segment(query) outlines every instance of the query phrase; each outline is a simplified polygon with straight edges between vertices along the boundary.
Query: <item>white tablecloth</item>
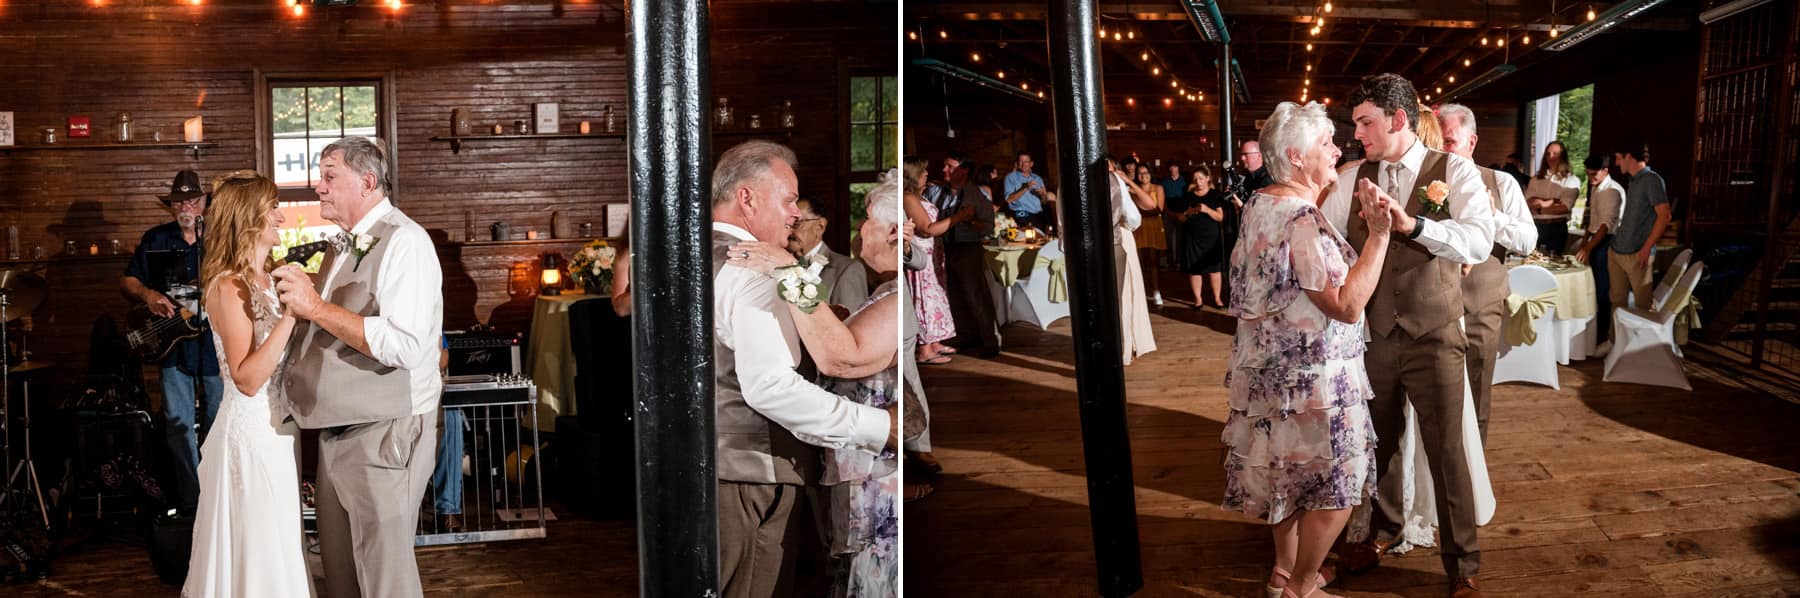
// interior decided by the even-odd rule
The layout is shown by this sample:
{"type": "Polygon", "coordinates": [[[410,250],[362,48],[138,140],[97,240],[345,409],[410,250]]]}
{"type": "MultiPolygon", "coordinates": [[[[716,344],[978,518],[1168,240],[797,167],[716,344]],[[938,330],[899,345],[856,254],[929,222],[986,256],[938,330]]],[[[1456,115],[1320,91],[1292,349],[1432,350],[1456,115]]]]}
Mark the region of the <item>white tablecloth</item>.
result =
{"type": "MultiPolygon", "coordinates": [[[[1551,323],[1550,340],[1554,343],[1557,362],[1563,365],[1589,358],[1596,346],[1597,331],[1595,294],[1602,291],[1595,288],[1592,271],[1588,266],[1563,263],[1537,264],[1549,270],[1557,281],[1559,292],[1559,307],[1551,323]],[[1569,317],[1571,314],[1584,314],[1580,317],[1569,317]],[[1569,305],[1571,301],[1579,304],[1569,305]]],[[[1520,265],[1517,261],[1509,261],[1508,267],[1520,265]]]]}

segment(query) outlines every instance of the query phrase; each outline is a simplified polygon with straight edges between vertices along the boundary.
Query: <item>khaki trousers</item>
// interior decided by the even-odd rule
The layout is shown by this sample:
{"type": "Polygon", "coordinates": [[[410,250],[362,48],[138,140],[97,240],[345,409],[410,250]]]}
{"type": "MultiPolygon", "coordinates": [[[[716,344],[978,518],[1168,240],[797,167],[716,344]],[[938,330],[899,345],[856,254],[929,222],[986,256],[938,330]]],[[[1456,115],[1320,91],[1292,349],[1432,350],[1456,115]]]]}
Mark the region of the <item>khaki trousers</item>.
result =
{"type": "Polygon", "coordinates": [[[1365,364],[1375,395],[1368,405],[1377,436],[1378,497],[1370,524],[1376,540],[1391,543],[1402,529],[1403,464],[1399,461],[1400,443],[1404,427],[1404,406],[1409,400],[1416,412],[1436,496],[1442,561],[1447,574],[1454,578],[1474,577],[1480,561],[1472,480],[1462,437],[1464,357],[1468,342],[1457,321],[1415,338],[1396,327],[1385,338],[1375,334],[1365,355],[1365,364]]]}
{"type": "Polygon", "coordinates": [[[766,484],[719,481],[717,501],[721,596],[725,598],[766,598],[792,595],[797,552],[804,541],[801,518],[792,516],[797,503],[804,499],[802,486],[791,484],[766,484]]]}
{"type": "Polygon", "coordinates": [[[1651,269],[1649,265],[1639,265],[1635,253],[1625,254],[1608,249],[1609,298],[1613,309],[1631,306],[1645,310],[1652,309],[1652,290],[1651,269]],[[1635,299],[1635,304],[1627,304],[1627,298],[1635,299]]]}
{"type": "Polygon", "coordinates": [[[334,598],[423,596],[413,548],[421,502],[435,466],[438,413],[433,412],[391,420],[326,429],[320,434],[316,515],[325,579],[325,595],[334,598]]]}
{"type": "Polygon", "coordinates": [[[1499,301],[1483,307],[1477,313],[1465,314],[1464,323],[1467,342],[1465,355],[1466,367],[1476,410],[1480,433],[1485,448],[1487,437],[1494,372],[1501,336],[1501,327],[1504,317],[1505,301],[1499,301]]]}

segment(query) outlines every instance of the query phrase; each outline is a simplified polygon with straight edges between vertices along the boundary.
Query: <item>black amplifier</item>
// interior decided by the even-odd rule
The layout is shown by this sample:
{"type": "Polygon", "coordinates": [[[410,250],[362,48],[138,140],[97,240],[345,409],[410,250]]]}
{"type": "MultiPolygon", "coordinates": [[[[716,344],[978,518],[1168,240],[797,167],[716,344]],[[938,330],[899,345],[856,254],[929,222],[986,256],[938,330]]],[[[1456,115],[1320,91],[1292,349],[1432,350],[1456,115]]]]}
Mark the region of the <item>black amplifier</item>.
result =
{"type": "Polygon", "coordinates": [[[450,376],[482,375],[495,376],[519,375],[523,373],[521,335],[516,333],[509,335],[491,331],[446,331],[449,357],[448,372],[450,376]]]}

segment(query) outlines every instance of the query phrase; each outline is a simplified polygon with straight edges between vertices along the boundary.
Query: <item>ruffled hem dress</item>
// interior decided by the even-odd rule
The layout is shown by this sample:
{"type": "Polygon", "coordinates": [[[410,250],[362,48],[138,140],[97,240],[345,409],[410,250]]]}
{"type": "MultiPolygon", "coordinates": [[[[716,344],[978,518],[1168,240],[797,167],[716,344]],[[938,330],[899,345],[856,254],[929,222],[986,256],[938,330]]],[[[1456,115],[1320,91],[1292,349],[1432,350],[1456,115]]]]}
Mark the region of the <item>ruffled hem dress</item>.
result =
{"type": "Polygon", "coordinates": [[[1227,378],[1229,413],[1221,438],[1227,448],[1225,508],[1277,524],[1299,511],[1350,508],[1375,495],[1375,436],[1366,403],[1373,394],[1363,363],[1364,346],[1359,326],[1327,318],[1304,293],[1343,285],[1356,254],[1310,202],[1287,196],[1256,194],[1246,206],[1242,232],[1231,258],[1232,312],[1239,319],[1227,378]]]}

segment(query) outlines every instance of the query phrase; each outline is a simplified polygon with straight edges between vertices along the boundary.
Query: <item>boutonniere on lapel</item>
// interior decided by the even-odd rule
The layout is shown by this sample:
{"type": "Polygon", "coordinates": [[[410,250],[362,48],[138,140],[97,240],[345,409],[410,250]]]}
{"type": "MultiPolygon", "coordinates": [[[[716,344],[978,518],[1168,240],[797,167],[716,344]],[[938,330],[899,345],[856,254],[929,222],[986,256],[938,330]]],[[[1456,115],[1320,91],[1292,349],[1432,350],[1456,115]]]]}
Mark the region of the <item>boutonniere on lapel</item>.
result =
{"type": "Polygon", "coordinates": [[[350,245],[350,249],[356,260],[353,266],[353,272],[357,271],[361,263],[366,256],[382,239],[381,237],[372,235],[359,235],[351,234],[352,242],[350,245]]]}
{"type": "Polygon", "coordinates": [[[1423,205],[1422,214],[1435,214],[1445,212],[1447,207],[1447,197],[1449,190],[1448,184],[1441,180],[1435,180],[1428,185],[1419,187],[1416,193],[1416,199],[1423,205]]]}

